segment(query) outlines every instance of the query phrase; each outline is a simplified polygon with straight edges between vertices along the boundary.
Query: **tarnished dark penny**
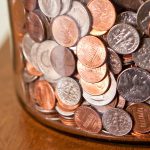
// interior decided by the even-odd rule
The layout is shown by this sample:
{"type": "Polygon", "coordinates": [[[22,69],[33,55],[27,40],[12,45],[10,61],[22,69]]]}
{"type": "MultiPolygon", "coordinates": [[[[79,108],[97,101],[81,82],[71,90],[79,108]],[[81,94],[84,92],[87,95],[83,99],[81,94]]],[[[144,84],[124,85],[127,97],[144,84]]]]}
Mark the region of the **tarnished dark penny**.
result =
{"type": "Polygon", "coordinates": [[[116,14],[115,9],[113,5],[110,1],[106,0],[91,0],[87,5],[87,6],[89,9],[92,15],[93,21],[93,29],[100,31],[106,31],[110,29],[114,24],[116,19],[116,14]]]}
{"type": "Polygon", "coordinates": [[[109,55],[108,58],[108,63],[111,71],[115,74],[119,74],[122,70],[122,63],[120,58],[117,53],[112,50],[113,49],[107,48],[108,50],[109,55]]]}
{"type": "Polygon", "coordinates": [[[60,46],[58,46],[54,48],[51,53],[50,58],[50,59],[52,66],[57,73],[64,77],[64,76],[68,76],[72,75],[75,69],[75,59],[71,51],[67,48],[60,46]]]}
{"type": "Polygon", "coordinates": [[[76,22],[71,18],[65,15],[61,15],[63,16],[59,16],[55,18],[52,24],[52,32],[55,40],[61,45],[65,47],[70,47],[75,45],[78,40],[79,36],[79,30],[76,22]]]}
{"type": "Polygon", "coordinates": [[[73,106],[78,104],[79,102],[80,104],[81,96],[81,91],[79,86],[77,82],[73,79],[69,77],[64,77],[60,79],[57,84],[56,89],[57,96],[59,101],[61,101],[61,103],[62,103],[69,106],[73,106]]]}
{"type": "Polygon", "coordinates": [[[83,4],[77,1],[73,1],[72,6],[72,7],[68,13],[66,14],[68,15],[74,19],[77,23],[80,29],[80,31],[81,37],[85,36],[89,32],[91,25],[91,18],[87,9],[83,4]]]}
{"type": "Polygon", "coordinates": [[[43,42],[41,41],[45,40],[46,37],[44,24],[43,23],[39,15],[35,12],[31,12],[28,14],[27,21],[27,30],[30,36],[34,41],[39,42],[43,42]]]}
{"type": "Polygon", "coordinates": [[[47,110],[51,109],[50,110],[54,108],[55,106],[56,101],[54,91],[50,84],[46,81],[42,80],[39,80],[35,82],[33,92],[34,90],[33,96],[39,106],[47,110]]]}
{"type": "Polygon", "coordinates": [[[105,61],[107,56],[106,51],[106,49],[104,45],[101,40],[96,37],[92,36],[86,36],[82,38],[81,38],[79,42],[78,41],[77,50],[77,55],[80,62],[84,65],[90,68],[95,68],[100,66],[104,64],[105,61]]]}
{"type": "Polygon", "coordinates": [[[85,106],[80,106],[82,107],[79,107],[75,113],[75,117],[74,118],[76,123],[79,128],[85,131],[93,133],[98,133],[100,132],[102,128],[102,124],[100,116],[95,110],[89,107],[85,106]]]}
{"type": "Polygon", "coordinates": [[[137,103],[143,102],[149,99],[150,97],[150,73],[142,69],[133,67],[133,68],[126,69],[126,70],[121,73],[118,79],[118,91],[121,96],[126,100],[130,102],[137,103]]]}
{"type": "Polygon", "coordinates": [[[29,11],[34,11],[32,10],[36,9],[37,5],[37,0],[23,0],[24,5],[25,9],[29,11]]]}
{"type": "Polygon", "coordinates": [[[134,11],[138,10],[138,9],[142,3],[142,0],[115,0],[117,4],[118,4],[129,10],[136,10],[134,11]]]}
{"type": "Polygon", "coordinates": [[[149,0],[145,2],[139,9],[137,13],[137,22],[139,29],[140,27],[141,32],[145,32],[143,33],[148,34],[149,33],[148,28],[148,27],[150,20],[150,15],[149,11],[150,5],[150,1],[149,0]]]}
{"type": "Polygon", "coordinates": [[[133,59],[136,65],[146,70],[150,71],[150,38],[144,38],[142,42],[142,44],[140,48],[134,53],[133,54],[133,59]]]}
{"type": "Polygon", "coordinates": [[[131,115],[133,117],[134,121],[133,131],[139,133],[146,133],[150,131],[150,106],[146,105],[148,104],[141,103],[140,104],[136,104],[130,105],[127,109],[127,110],[131,115]]]}
{"type": "Polygon", "coordinates": [[[111,134],[117,136],[121,136],[126,135],[131,131],[132,127],[132,120],[130,116],[127,112],[122,109],[116,108],[114,108],[110,110],[103,114],[102,118],[103,126],[106,130],[107,131],[111,134]]]}
{"type": "Polygon", "coordinates": [[[140,38],[138,33],[136,29],[130,25],[122,23],[120,24],[118,24],[111,28],[111,29],[108,34],[107,39],[109,46],[115,51],[120,54],[129,54],[134,52],[138,47],[140,43],[140,38]]]}
{"type": "Polygon", "coordinates": [[[105,64],[100,67],[92,69],[87,67],[83,65],[78,61],[77,65],[78,71],[82,79],[88,82],[93,83],[99,82],[104,79],[105,75],[106,77],[107,71],[108,69],[106,64],[105,64]]]}
{"type": "Polygon", "coordinates": [[[117,22],[120,23],[124,23],[132,25],[135,27],[137,27],[137,14],[135,12],[129,11],[124,11],[126,12],[122,12],[117,18],[117,22]]]}
{"type": "Polygon", "coordinates": [[[51,18],[52,16],[52,18],[57,16],[57,14],[58,16],[61,10],[61,0],[38,0],[38,3],[41,10],[47,17],[51,18]]]}

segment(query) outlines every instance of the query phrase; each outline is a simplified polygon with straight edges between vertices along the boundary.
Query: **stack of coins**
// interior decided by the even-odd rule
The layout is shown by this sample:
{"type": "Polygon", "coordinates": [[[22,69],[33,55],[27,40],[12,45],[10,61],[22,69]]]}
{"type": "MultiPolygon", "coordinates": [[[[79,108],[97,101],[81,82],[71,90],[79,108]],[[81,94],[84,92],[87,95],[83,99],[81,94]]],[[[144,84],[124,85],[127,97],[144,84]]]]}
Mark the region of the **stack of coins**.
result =
{"type": "Polygon", "coordinates": [[[68,0],[24,0],[23,2],[26,12],[26,22],[25,24],[26,32],[22,40],[22,50],[25,66],[22,72],[23,79],[28,87],[27,91],[33,108],[38,113],[42,114],[45,119],[54,121],[59,120],[62,124],[91,133],[98,134],[103,133],[118,136],[123,136],[128,134],[136,136],[150,134],[150,36],[150,0],[145,1],[139,0],[130,0],[126,1],[122,0],[68,0]]]}

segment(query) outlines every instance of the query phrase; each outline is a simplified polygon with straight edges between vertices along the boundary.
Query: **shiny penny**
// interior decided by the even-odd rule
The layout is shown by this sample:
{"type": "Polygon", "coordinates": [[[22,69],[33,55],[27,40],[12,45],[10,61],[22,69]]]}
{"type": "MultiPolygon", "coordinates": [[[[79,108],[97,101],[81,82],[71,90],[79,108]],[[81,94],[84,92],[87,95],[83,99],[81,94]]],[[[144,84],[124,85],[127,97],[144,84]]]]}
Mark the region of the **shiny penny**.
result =
{"type": "Polygon", "coordinates": [[[68,15],[74,19],[77,23],[80,29],[81,35],[81,37],[85,36],[89,32],[91,25],[91,19],[87,9],[83,4],[77,1],[73,1],[72,6],[72,7],[68,13],[66,14],[68,15]]]}
{"type": "Polygon", "coordinates": [[[64,16],[59,16],[55,18],[52,24],[52,33],[54,37],[55,40],[61,45],[65,47],[69,47],[73,46],[77,43],[79,36],[79,30],[76,22],[71,18],[67,16],[63,15],[64,16]]]}
{"type": "Polygon", "coordinates": [[[105,63],[103,66],[96,68],[89,68],[83,65],[78,61],[77,65],[78,71],[82,79],[88,82],[92,83],[101,82],[99,81],[103,80],[107,73],[107,66],[105,63]]]}
{"type": "Polygon", "coordinates": [[[91,0],[87,5],[87,6],[89,9],[92,15],[93,21],[93,29],[100,31],[106,31],[110,29],[114,24],[116,19],[116,14],[115,9],[113,5],[110,1],[106,0],[91,0]]]}
{"type": "Polygon", "coordinates": [[[42,80],[44,81],[36,81],[34,85],[34,97],[36,101],[39,105],[40,106],[45,109],[47,110],[51,109],[50,110],[54,108],[55,107],[55,103],[56,103],[54,91],[50,84],[46,81],[42,80]]]}
{"type": "Polygon", "coordinates": [[[128,107],[127,110],[131,115],[132,116],[134,120],[134,124],[133,128],[134,132],[141,133],[146,133],[150,131],[150,106],[146,105],[148,104],[141,103],[139,104],[133,104],[128,107]]]}
{"type": "Polygon", "coordinates": [[[82,38],[81,39],[78,43],[77,48],[77,55],[80,62],[87,67],[91,68],[95,68],[100,66],[104,64],[105,61],[107,56],[106,51],[106,49],[104,45],[101,40],[93,36],[86,36],[82,38]]]}
{"type": "Polygon", "coordinates": [[[103,80],[97,83],[89,83],[85,81],[81,78],[80,81],[82,87],[84,91],[91,95],[101,95],[105,93],[108,89],[110,84],[110,78],[108,74],[103,80]]]}
{"type": "Polygon", "coordinates": [[[41,10],[47,17],[51,18],[52,17],[53,18],[57,16],[57,14],[58,16],[61,10],[61,0],[38,0],[38,3],[41,10]]]}
{"type": "Polygon", "coordinates": [[[93,109],[89,107],[85,106],[80,106],[82,107],[79,107],[75,113],[75,121],[78,127],[83,130],[89,132],[94,133],[98,133],[100,132],[102,128],[102,124],[101,119],[98,113],[93,109]]]}
{"type": "Polygon", "coordinates": [[[118,79],[118,91],[121,96],[125,99],[130,102],[136,103],[140,103],[145,101],[149,99],[150,97],[150,86],[149,88],[150,80],[150,73],[142,69],[133,67],[133,68],[126,69],[126,70],[121,73],[118,79]]]}
{"type": "Polygon", "coordinates": [[[67,48],[60,46],[58,46],[54,48],[51,53],[50,58],[51,63],[55,71],[63,77],[66,76],[71,76],[75,70],[75,59],[72,52],[67,48]]]}
{"type": "Polygon", "coordinates": [[[109,133],[110,134],[117,136],[121,136],[126,135],[131,131],[132,127],[132,120],[129,114],[125,111],[122,109],[114,108],[110,110],[103,114],[102,118],[103,126],[109,133]]]}
{"type": "Polygon", "coordinates": [[[138,47],[140,43],[140,38],[138,33],[136,29],[130,25],[122,23],[120,24],[118,24],[112,27],[108,34],[107,39],[109,46],[116,52],[120,54],[129,54],[134,52],[138,47]]]}

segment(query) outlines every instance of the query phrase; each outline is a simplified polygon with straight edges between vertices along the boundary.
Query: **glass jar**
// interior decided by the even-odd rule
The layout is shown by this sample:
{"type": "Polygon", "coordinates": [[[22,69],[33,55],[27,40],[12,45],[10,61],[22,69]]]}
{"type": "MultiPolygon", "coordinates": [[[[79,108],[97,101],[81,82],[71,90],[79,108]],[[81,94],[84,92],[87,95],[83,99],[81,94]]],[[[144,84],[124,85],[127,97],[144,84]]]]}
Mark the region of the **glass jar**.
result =
{"type": "MultiPolygon", "coordinates": [[[[12,53],[13,57],[13,63],[17,96],[25,109],[35,118],[43,124],[65,132],[91,138],[116,141],[137,142],[150,142],[150,129],[148,119],[146,120],[147,130],[143,133],[139,131],[138,133],[133,131],[133,118],[135,117],[130,110],[132,105],[138,106],[138,102],[131,101],[124,98],[124,91],[122,86],[128,86],[119,83],[125,81],[122,77],[124,73],[132,71],[145,71],[135,67],[136,63],[131,54],[135,52],[139,46],[140,40],[136,22],[136,13],[127,10],[137,11],[142,1],[136,3],[137,8],[133,8],[134,4],[129,5],[123,1],[117,2],[115,1],[111,2],[107,0],[91,0],[93,1],[80,0],[76,1],[68,0],[8,0],[12,32],[13,49],[12,53]],[[121,50],[115,47],[117,42],[122,42],[123,36],[127,36],[126,29],[130,35],[127,41],[120,46],[121,50]],[[130,45],[130,42],[133,42],[131,38],[136,38],[135,43],[130,45]],[[132,45],[132,50],[125,49],[132,45]],[[107,117],[111,116],[112,120],[107,117]],[[116,81],[118,79],[118,84],[116,81]],[[117,90],[117,85],[119,89],[117,90]]],[[[141,97],[140,105],[144,107],[149,112],[149,104],[148,97],[145,93],[144,101],[141,97]]],[[[150,27],[140,34],[148,36],[150,27]]],[[[142,116],[147,117],[146,113],[142,116]]],[[[143,3],[147,6],[150,4],[143,3]]]]}

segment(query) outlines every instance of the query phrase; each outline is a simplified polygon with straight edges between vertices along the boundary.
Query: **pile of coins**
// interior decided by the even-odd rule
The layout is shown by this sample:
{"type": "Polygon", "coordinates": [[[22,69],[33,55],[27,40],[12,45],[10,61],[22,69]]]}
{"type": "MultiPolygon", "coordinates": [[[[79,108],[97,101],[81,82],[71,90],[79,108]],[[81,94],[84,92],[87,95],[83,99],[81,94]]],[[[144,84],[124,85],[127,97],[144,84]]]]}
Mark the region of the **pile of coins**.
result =
{"type": "Polygon", "coordinates": [[[24,81],[28,87],[26,90],[29,96],[31,106],[46,119],[60,122],[67,126],[82,130],[88,132],[96,134],[104,133],[116,136],[123,136],[128,134],[137,135],[141,135],[150,134],[150,36],[150,0],[127,0],[129,1],[121,0],[56,0],[23,0],[26,13],[25,33],[22,40],[22,49],[25,65],[22,75],[24,81]]]}

